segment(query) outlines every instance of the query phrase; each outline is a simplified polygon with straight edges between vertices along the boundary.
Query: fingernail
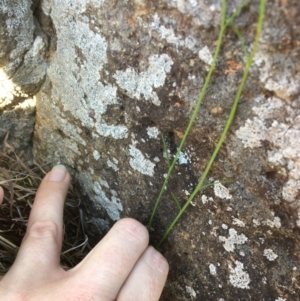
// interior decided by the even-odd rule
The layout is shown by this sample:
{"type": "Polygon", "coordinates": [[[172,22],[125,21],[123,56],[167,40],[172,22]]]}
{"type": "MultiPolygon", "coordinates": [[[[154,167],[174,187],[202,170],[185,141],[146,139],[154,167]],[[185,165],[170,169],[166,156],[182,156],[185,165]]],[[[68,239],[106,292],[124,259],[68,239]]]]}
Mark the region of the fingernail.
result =
{"type": "Polygon", "coordinates": [[[63,165],[57,165],[53,167],[49,175],[48,180],[49,181],[57,182],[62,181],[65,177],[67,173],[67,170],[65,166],[63,165]]]}

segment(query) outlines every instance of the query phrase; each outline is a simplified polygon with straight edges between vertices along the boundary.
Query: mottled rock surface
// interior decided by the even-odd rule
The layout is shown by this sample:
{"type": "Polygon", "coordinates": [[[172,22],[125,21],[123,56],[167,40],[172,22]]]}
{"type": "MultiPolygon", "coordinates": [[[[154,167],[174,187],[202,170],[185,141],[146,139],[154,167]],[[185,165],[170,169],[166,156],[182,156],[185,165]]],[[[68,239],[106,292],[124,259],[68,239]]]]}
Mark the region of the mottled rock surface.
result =
{"type": "MultiPolygon", "coordinates": [[[[87,0],[83,1],[42,0],[31,6],[24,0],[18,4],[24,8],[18,16],[33,25],[32,33],[14,34],[14,38],[1,34],[1,39],[6,38],[8,46],[1,53],[7,76],[27,69],[25,61],[19,66],[16,57],[35,57],[37,64],[29,64],[34,69],[21,85],[21,76],[12,79],[32,95],[43,81],[42,87],[37,94],[37,111],[34,138],[34,159],[40,163],[64,163],[69,167],[81,190],[87,229],[93,241],[97,241],[118,218],[132,216],[147,225],[157,195],[167,170],[161,136],[165,137],[170,156],[174,155],[196,102],[212,59],[219,31],[221,1],[188,0],[132,1],[87,0]],[[18,48],[19,55],[9,57],[9,47],[18,48]],[[27,42],[18,47],[19,36],[24,38],[27,42]]],[[[300,171],[300,64],[300,1],[268,1],[264,28],[259,49],[243,94],[235,121],[207,181],[232,180],[226,187],[218,184],[200,193],[162,246],[162,251],[170,262],[171,270],[162,300],[264,300],[269,301],[298,300],[300,292],[300,171]]],[[[178,211],[170,195],[172,191],[183,204],[196,185],[223,128],[243,71],[244,54],[238,39],[232,30],[227,30],[220,57],[198,117],[181,154],[154,222],[151,237],[153,244],[159,239],[178,211]]],[[[247,49],[251,49],[257,20],[259,1],[253,0],[235,21],[243,37],[247,49]]],[[[229,2],[229,14],[243,1],[229,2]]],[[[14,6],[2,1],[0,8],[14,6]]]]}
{"type": "Polygon", "coordinates": [[[27,0],[0,0],[0,130],[0,138],[4,138],[9,131],[8,140],[12,147],[20,150],[24,150],[28,153],[31,144],[35,120],[35,100],[33,97],[39,90],[45,79],[47,64],[45,58],[46,49],[48,48],[48,39],[41,29],[33,12],[35,8],[35,4],[27,0]]]}

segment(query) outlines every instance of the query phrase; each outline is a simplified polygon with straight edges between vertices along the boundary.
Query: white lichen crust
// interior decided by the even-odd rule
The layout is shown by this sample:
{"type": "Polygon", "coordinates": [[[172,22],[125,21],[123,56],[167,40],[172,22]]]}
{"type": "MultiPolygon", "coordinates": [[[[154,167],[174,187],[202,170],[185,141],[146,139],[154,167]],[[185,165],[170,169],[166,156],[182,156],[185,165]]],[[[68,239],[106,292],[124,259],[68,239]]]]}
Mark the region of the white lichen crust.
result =
{"type": "Polygon", "coordinates": [[[155,127],[147,127],[147,133],[149,137],[149,138],[153,138],[154,139],[158,137],[159,132],[158,128],[154,126],[155,127]]]}
{"type": "Polygon", "coordinates": [[[213,61],[213,57],[208,47],[206,46],[202,48],[199,52],[199,58],[206,63],[206,64],[211,65],[213,61]]]}
{"type": "Polygon", "coordinates": [[[250,281],[249,274],[243,270],[244,268],[243,263],[240,263],[242,262],[236,260],[235,262],[236,266],[234,269],[231,264],[230,266],[229,264],[230,274],[229,279],[231,284],[235,287],[243,289],[247,289],[251,288],[249,286],[250,281]]]}
{"type": "Polygon", "coordinates": [[[228,200],[232,199],[232,195],[228,192],[230,191],[218,181],[217,180],[214,184],[214,192],[216,196],[222,199],[226,199],[228,200]]]}
{"type": "Polygon", "coordinates": [[[186,288],[186,292],[188,293],[191,298],[195,298],[197,295],[193,288],[189,286],[184,287],[186,288]]]}
{"type": "Polygon", "coordinates": [[[245,223],[237,218],[234,218],[233,216],[233,224],[238,226],[241,227],[245,227],[245,223]]]}
{"type": "Polygon", "coordinates": [[[152,176],[154,175],[154,170],[155,164],[150,161],[151,160],[146,159],[142,152],[138,149],[137,149],[134,144],[130,145],[129,152],[131,157],[129,162],[131,167],[136,170],[145,175],[152,176]]]}
{"type": "Polygon", "coordinates": [[[166,74],[170,71],[173,63],[172,59],[166,54],[160,55],[154,55],[149,58],[149,65],[148,69],[139,73],[132,68],[128,68],[124,71],[119,70],[115,73],[114,77],[121,88],[125,90],[130,97],[140,100],[150,100],[155,105],[159,106],[161,102],[158,97],[154,89],[163,86],[166,78],[166,74]]]}
{"type": "Polygon", "coordinates": [[[238,235],[237,231],[235,229],[231,228],[229,230],[229,237],[227,238],[223,236],[219,236],[219,241],[220,241],[224,242],[223,247],[224,245],[225,250],[229,252],[233,252],[235,249],[235,245],[237,245],[244,244],[248,239],[244,234],[238,235]]]}
{"type": "Polygon", "coordinates": [[[209,264],[209,266],[210,274],[215,275],[217,274],[216,270],[216,266],[212,264],[209,264]]]}
{"type": "Polygon", "coordinates": [[[277,259],[278,257],[279,256],[275,253],[274,252],[272,249],[265,249],[264,251],[264,255],[269,261],[273,261],[277,259]]]}
{"type": "MultiPolygon", "coordinates": [[[[128,131],[127,127],[124,125],[107,124],[102,117],[106,112],[108,106],[118,104],[117,93],[117,88],[109,83],[103,84],[100,74],[107,60],[107,49],[108,45],[106,40],[99,31],[97,32],[90,30],[88,22],[80,17],[80,13],[74,12],[84,12],[88,3],[80,1],[73,1],[72,6],[66,1],[61,1],[59,6],[54,4],[49,0],[44,5],[49,11],[56,29],[57,37],[57,48],[47,72],[48,76],[52,83],[52,87],[51,96],[54,103],[62,103],[64,110],[69,111],[75,118],[79,120],[84,127],[95,128],[99,135],[106,137],[111,136],[116,139],[121,139],[125,137],[128,131]],[[70,9],[75,10],[72,14],[70,9]]],[[[99,7],[99,2],[95,1],[90,1],[97,7],[99,7]]]]}
{"type": "Polygon", "coordinates": [[[282,190],[282,196],[285,201],[292,202],[296,200],[300,190],[300,135],[300,111],[285,103],[278,98],[273,97],[263,101],[260,99],[257,100],[257,105],[252,108],[253,112],[257,115],[252,119],[248,119],[243,127],[236,131],[236,135],[243,143],[245,147],[252,148],[260,147],[265,139],[270,142],[271,148],[267,153],[269,165],[273,168],[277,168],[278,172],[287,178],[282,190]],[[277,120],[279,112],[285,112],[285,122],[280,122],[277,120]]]}

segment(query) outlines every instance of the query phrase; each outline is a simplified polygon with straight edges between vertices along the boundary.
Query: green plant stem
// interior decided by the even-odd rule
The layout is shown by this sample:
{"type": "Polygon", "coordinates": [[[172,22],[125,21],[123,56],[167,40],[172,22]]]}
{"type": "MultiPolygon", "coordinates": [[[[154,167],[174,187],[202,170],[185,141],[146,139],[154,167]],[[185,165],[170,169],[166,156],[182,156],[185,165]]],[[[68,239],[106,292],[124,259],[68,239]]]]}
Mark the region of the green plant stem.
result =
{"type": "Polygon", "coordinates": [[[238,38],[244,53],[245,58],[247,61],[248,57],[248,52],[246,48],[244,40],[240,32],[237,27],[234,24],[230,24],[231,27],[234,32],[238,38]]]}
{"type": "Polygon", "coordinates": [[[171,192],[172,197],[177,206],[178,206],[179,210],[181,210],[181,206],[176,196],[171,192]]]}
{"type": "Polygon", "coordinates": [[[222,41],[227,24],[226,21],[226,0],[222,0],[221,25],[217,43],[216,49],[214,54],[213,61],[209,69],[203,88],[202,88],[197,102],[188,125],[186,129],[183,137],[170,167],[159,194],[152,212],[148,226],[149,230],[152,225],[154,216],[156,212],[166,186],[170,177],[172,171],[176,164],[177,160],[185,142],[188,135],[197,115],[204,97],[213,72],[217,61],[222,43],[222,41]]]}
{"type": "Polygon", "coordinates": [[[234,11],[230,17],[229,16],[227,20],[226,21],[226,26],[230,25],[235,18],[239,15],[241,11],[245,6],[249,4],[250,0],[246,0],[244,1],[243,1],[241,5],[236,9],[234,11]]]}
{"type": "Polygon", "coordinates": [[[165,154],[168,167],[169,169],[171,165],[170,163],[170,160],[168,151],[165,139],[163,135],[162,134],[162,139],[164,152],[165,154]]]}
{"type": "Polygon", "coordinates": [[[256,34],[252,50],[247,60],[243,76],[236,95],[228,118],[224,129],[213,153],[200,179],[198,184],[186,202],[177,215],[164,234],[161,240],[159,241],[158,246],[163,242],[170,232],[196,195],[201,188],[208,174],[223,143],[225,139],[229,129],[233,121],[238,105],[239,100],[246,82],[254,57],[258,47],[259,41],[263,26],[264,14],[265,12],[266,0],[260,0],[259,16],[256,34]]]}

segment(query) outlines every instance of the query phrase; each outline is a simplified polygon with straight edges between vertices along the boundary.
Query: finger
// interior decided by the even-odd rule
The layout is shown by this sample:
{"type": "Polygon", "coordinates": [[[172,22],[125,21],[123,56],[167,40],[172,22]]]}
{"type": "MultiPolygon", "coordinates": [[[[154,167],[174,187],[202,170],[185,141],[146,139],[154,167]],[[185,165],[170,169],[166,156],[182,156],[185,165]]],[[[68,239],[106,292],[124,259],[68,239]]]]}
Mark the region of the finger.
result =
{"type": "Polygon", "coordinates": [[[2,204],[4,197],[4,192],[2,187],[0,185],[0,206],[2,204]]]}
{"type": "Polygon", "coordinates": [[[136,263],[147,247],[149,242],[149,237],[147,229],[137,221],[133,219],[126,218],[117,222],[108,233],[84,260],[82,263],[70,271],[77,278],[76,282],[82,284],[83,281],[89,285],[91,294],[102,300],[115,300],[120,289],[136,263]]]}
{"type": "Polygon", "coordinates": [[[31,211],[25,236],[23,240],[14,265],[11,270],[20,278],[20,274],[28,276],[31,275],[31,283],[34,278],[42,282],[44,278],[48,278],[52,271],[59,267],[61,246],[62,245],[63,209],[64,202],[70,182],[70,176],[67,171],[61,164],[53,168],[44,178],[37,192],[33,206],[31,211]]]}
{"type": "Polygon", "coordinates": [[[165,258],[157,251],[152,247],[148,247],[136,264],[134,268],[121,289],[117,298],[117,301],[158,301],[159,299],[166,281],[169,268],[169,266],[165,258]]]}

